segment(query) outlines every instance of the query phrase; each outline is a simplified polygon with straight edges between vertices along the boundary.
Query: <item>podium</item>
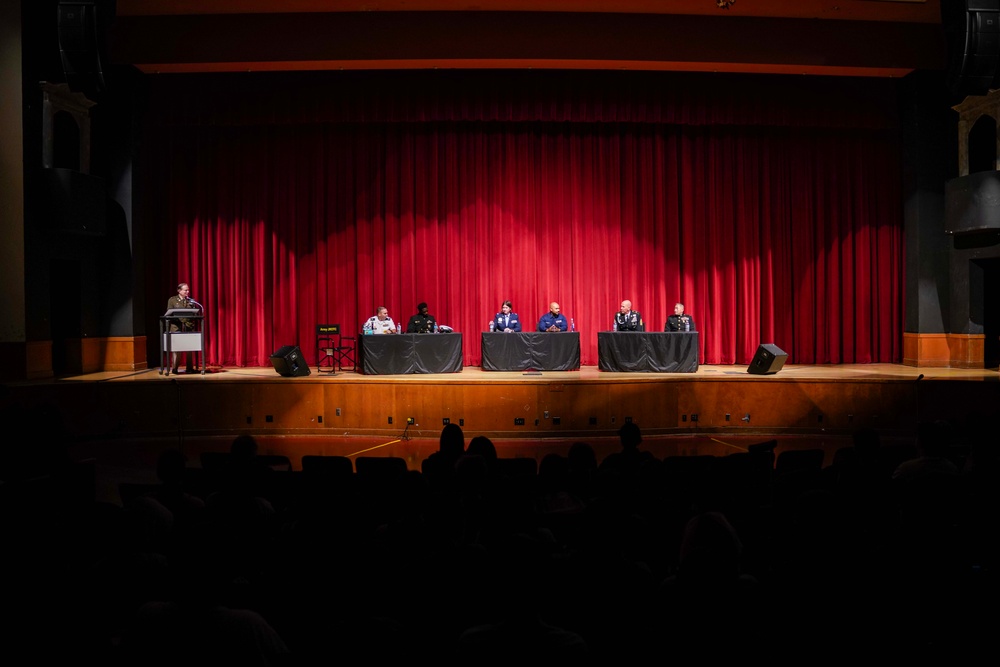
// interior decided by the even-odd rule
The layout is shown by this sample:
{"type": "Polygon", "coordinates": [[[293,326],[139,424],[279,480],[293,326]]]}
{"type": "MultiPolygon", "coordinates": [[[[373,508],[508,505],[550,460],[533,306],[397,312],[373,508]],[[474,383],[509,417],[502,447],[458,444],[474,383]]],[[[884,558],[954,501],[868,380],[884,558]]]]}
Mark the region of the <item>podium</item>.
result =
{"type": "Polygon", "coordinates": [[[160,340],[160,363],[159,374],[164,375],[170,375],[172,366],[172,354],[181,352],[194,353],[201,353],[198,360],[201,374],[204,375],[206,371],[205,354],[204,356],[206,335],[205,324],[205,317],[200,314],[200,309],[176,308],[169,309],[159,318],[160,340]],[[170,332],[170,322],[181,319],[193,321],[195,326],[193,331],[186,331],[182,330],[170,332]]]}

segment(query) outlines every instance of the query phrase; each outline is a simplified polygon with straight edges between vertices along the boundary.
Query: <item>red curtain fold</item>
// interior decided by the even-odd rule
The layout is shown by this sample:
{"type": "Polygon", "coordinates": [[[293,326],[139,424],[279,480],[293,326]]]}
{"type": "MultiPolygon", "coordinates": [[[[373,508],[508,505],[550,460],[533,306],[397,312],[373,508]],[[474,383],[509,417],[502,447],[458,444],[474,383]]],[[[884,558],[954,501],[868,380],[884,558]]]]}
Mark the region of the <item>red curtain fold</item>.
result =
{"type": "MultiPolygon", "coordinates": [[[[753,103],[746,123],[619,122],[604,118],[650,115],[643,95],[633,104],[619,91],[611,114],[606,103],[599,120],[497,122],[493,111],[477,122],[466,120],[472,109],[505,107],[463,91],[445,105],[435,93],[425,110],[413,99],[397,101],[424,122],[350,119],[275,122],[281,112],[264,122],[177,123],[176,108],[191,104],[186,95],[159,110],[147,147],[152,156],[150,208],[176,276],[155,276],[165,301],[177,281],[187,280],[209,314],[209,363],[239,366],[267,365],[269,354],[282,345],[298,344],[314,364],[315,324],[340,323],[351,332],[381,304],[403,324],[422,300],[439,321],[464,334],[464,364],[480,364],[479,334],[504,299],[512,299],[526,327],[532,327],[554,299],[582,333],[582,363],[597,364],[596,331],[609,329],[620,300],[630,298],[651,330],[660,330],[675,301],[684,301],[702,333],[702,363],[748,364],[759,343],[775,343],[790,354],[790,363],[899,362],[902,336],[902,220],[897,137],[883,109],[858,126],[761,124],[760,117],[782,118],[777,100],[765,114],[753,103]]],[[[714,90],[717,108],[704,110],[706,95],[696,94],[689,109],[679,91],[672,91],[669,117],[733,118],[740,100],[714,90]]],[[[819,111],[828,100],[820,97],[810,102],[819,111]]],[[[267,108],[282,106],[271,96],[267,108]]]]}

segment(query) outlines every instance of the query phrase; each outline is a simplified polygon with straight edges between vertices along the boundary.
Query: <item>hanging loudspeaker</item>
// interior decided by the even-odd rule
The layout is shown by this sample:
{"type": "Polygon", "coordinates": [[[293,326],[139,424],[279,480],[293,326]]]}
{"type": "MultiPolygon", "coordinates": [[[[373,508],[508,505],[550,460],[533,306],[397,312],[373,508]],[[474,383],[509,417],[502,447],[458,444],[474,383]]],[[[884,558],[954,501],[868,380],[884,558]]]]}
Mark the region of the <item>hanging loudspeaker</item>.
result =
{"type": "Polygon", "coordinates": [[[105,91],[105,85],[100,53],[101,53],[96,1],[71,2],[65,1],[59,3],[57,12],[58,28],[58,40],[63,70],[67,84],[72,91],[93,95],[105,91]]]}
{"type": "Polygon", "coordinates": [[[1000,0],[942,0],[942,22],[945,29],[948,50],[947,83],[951,93],[958,95],[984,95],[991,89],[997,87],[997,79],[1000,74],[1000,0]]]}

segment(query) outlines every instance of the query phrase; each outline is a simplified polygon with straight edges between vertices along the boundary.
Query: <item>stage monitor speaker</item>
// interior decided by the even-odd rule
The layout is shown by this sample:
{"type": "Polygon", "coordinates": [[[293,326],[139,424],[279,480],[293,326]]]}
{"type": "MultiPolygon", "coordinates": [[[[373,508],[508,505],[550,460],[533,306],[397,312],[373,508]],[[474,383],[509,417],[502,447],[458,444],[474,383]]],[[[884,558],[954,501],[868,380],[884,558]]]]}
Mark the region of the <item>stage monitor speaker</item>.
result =
{"type": "Polygon", "coordinates": [[[59,3],[57,10],[58,40],[63,70],[67,84],[72,91],[93,95],[105,91],[105,84],[101,59],[101,42],[99,41],[98,8],[96,0],[75,2],[63,1],[59,3]]]}
{"type": "Polygon", "coordinates": [[[295,346],[287,345],[280,348],[271,355],[270,360],[274,368],[281,376],[288,377],[307,376],[311,374],[310,370],[307,363],[303,357],[299,346],[295,346]]]}
{"type": "Polygon", "coordinates": [[[776,373],[783,367],[788,355],[774,344],[760,344],[747,370],[749,374],[767,375],[776,373]]]}

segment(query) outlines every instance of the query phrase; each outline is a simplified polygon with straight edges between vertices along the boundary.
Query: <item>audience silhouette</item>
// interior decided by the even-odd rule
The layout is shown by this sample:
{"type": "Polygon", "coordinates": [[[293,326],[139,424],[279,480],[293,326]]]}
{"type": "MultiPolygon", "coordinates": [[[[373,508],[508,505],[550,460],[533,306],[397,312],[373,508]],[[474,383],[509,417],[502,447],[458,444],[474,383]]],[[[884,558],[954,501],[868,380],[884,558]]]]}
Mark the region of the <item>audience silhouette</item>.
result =
{"type": "MultiPolygon", "coordinates": [[[[258,441],[246,434],[235,438],[218,475],[198,475],[179,449],[164,450],[155,466],[159,484],[131,490],[120,506],[88,502],[85,478],[94,471],[50,454],[4,470],[2,517],[10,553],[9,576],[19,576],[47,597],[11,596],[5,601],[17,637],[39,643],[39,656],[85,655],[110,664],[236,664],[291,665],[408,659],[418,655],[452,661],[570,660],[583,664],[639,661],[658,654],[666,661],[846,659],[862,652],[904,658],[974,656],[990,647],[998,555],[995,536],[1000,468],[991,414],[972,415],[967,423],[920,423],[915,442],[884,442],[881,433],[862,429],[825,467],[774,493],[775,440],[729,456],[668,457],[662,460],[642,449],[639,425],[628,422],[619,431],[621,449],[598,462],[594,447],[582,441],[542,457],[535,472],[511,474],[490,438],[479,435],[465,445],[463,429],[450,423],[441,430],[439,449],[411,471],[402,460],[383,461],[382,474],[351,472],[349,460],[303,462],[303,471],[275,471],[263,462],[258,441]],[[72,614],[71,647],[42,640],[72,614]]],[[[49,442],[47,452],[65,452],[58,442],[49,442]]]]}

